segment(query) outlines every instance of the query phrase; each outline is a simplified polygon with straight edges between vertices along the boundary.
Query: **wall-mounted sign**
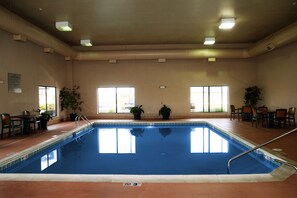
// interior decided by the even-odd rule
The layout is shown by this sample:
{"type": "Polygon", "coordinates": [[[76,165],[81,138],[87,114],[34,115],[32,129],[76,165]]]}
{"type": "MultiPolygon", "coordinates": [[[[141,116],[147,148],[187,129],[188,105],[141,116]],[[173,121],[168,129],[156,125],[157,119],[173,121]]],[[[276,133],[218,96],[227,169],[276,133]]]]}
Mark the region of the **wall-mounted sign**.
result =
{"type": "Polygon", "coordinates": [[[11,93],[22,93],[21,84],[21,74],[9,73],[8,74],[8,92],[11,93]]]}

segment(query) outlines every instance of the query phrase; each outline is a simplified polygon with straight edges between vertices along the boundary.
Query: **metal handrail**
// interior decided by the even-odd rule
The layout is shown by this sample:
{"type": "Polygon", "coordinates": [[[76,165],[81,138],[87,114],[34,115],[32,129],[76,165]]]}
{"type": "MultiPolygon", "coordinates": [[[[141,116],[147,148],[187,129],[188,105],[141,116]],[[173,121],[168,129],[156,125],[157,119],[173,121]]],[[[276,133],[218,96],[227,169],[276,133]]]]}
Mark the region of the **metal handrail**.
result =
{"type": "Polygon", "coordinates": [[[250,150],[244,152],[233,157],[234,158],[229,159],[228,164],[228,172],[230,175],[231,171],[231,162],[236,159],[238,159],[238,158],[251,152],[260,148],[273,142],[284,137],[297,131],[297,128],[294,129],[283,134],[266,142],[255,147],[250,149],[250,150]]]}
{"type": "Polygon", "coordinates": [[[85,115],[79,115],[77,116],[76,116],[75,120],[76,126],[79,126],[79,120],[81,120],[81,119],[87,123],[87,125],[92,125],[92,124],[85,115]]]}
{"type": "Polygon", "coordinates": [[[89,124],[91,125],[92,124],[85,115],[82,115],[83,120],[84,120],[89,124]]]}

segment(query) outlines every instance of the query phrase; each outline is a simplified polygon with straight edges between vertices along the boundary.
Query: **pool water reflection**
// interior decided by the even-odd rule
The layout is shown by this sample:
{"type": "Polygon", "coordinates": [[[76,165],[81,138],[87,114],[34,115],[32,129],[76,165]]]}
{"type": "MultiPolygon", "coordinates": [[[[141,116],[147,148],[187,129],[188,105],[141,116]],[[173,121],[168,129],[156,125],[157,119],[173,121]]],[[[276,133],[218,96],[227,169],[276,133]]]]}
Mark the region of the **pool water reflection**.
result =
{"type": "MultiPolygon", "coordinates": [[[[78,138],[75,138],[68,143],[50,150],[46,153],[40,154],[27,160],[21,165],[5,172],[28,173],[46,173],[69,174],[142,174],[170,175],[191,174],[227,174],[227,160],[247,149],[227,136],[205,126],[183,126],[135,127],[124,126],[122,127],[99,127],[95,130],[78,138]]],[[[232,172],[244,174],[255,173],[266,173],[270,172],[278,166],[272,162],[265,160],[265,157],[253,154],[244,156],[241,160],[234,161],[232,172]]]]}

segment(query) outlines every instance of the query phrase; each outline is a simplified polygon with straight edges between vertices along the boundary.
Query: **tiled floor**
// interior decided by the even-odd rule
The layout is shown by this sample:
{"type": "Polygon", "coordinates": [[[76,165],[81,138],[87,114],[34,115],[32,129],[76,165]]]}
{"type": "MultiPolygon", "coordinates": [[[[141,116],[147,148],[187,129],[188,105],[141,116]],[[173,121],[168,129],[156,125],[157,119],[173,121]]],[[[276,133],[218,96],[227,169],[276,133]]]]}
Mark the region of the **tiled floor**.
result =
{"type": "MultiPolygon", "coordinates": [[[[144,183],[139,187],[125,187],[122,183],[78,182],[80,181],[66,182],[32,182],[0,181],[0,198],[17,197],[28,197],[32,198],[37,197],[57,197],[61,198],[68,197],[81,197],[85,198],[90,197],[119,197],[123,198],[127,197],[131,198],[146,197],[169,197],[171,198],[180,197],[184,198],[197,197],[201,198],[206,197],[210,198],[221,197],[226,197],[230,198],[235,197],[263,197],[275,198],[273,197],[290,198],[297,198],[297,174],[295,174],[284,181],[278,182],[237,183],[144,183]]],[[[0,140],[0,157],[1,159],[9,155],[20,151],[50,138],[55,135],[60,135],[75,127],[75,124],[71,122],[65,122],[53,125],[48,127],[48,131],[38,132],[32,134],[26,137],[21,137],[17,136],[0,140]]],[[[259,144],[284,133],[290,129],[268,129],[260,127],[256,128],[251,126],[251,123],[245,122],[231,121],[228,119],[208,119],[208,121],[225,130],[256,143],[259,144]]],[[[277,141],[265,147],[271,149],[276,148],[281,149],[283,151],[276,153],[297,162],[297,132],[285,138],[277,141]]]]}

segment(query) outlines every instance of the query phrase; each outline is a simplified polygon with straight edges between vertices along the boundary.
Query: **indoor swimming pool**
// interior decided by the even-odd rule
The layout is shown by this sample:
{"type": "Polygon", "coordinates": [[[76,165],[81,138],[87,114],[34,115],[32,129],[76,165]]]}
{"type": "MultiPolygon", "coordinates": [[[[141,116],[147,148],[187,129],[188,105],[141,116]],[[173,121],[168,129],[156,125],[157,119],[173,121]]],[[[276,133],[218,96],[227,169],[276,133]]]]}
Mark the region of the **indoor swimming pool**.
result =
{"type": "MultiPolygon", "coordinates": [[[[222,175],[227,174],[227,164],[229,159],[249,149],[250,146],[206,123],[124,123],[97,123],[91,128],[85,128],[81,130],[73,132],[62,138],[54,138],[56,141],[50,141],[46,144],[40,145],[30,153],[27,153],[15,158],[1,162],[0,167],[0,173],[17,174],[61,174],[114,175],[222,175]]],[[[272,157],[267,155],[262,150],[258,150],[242,157],[236,160],[232,163],[232,174],[266,174],[271,172],[280,166],[272,157]]]]}

